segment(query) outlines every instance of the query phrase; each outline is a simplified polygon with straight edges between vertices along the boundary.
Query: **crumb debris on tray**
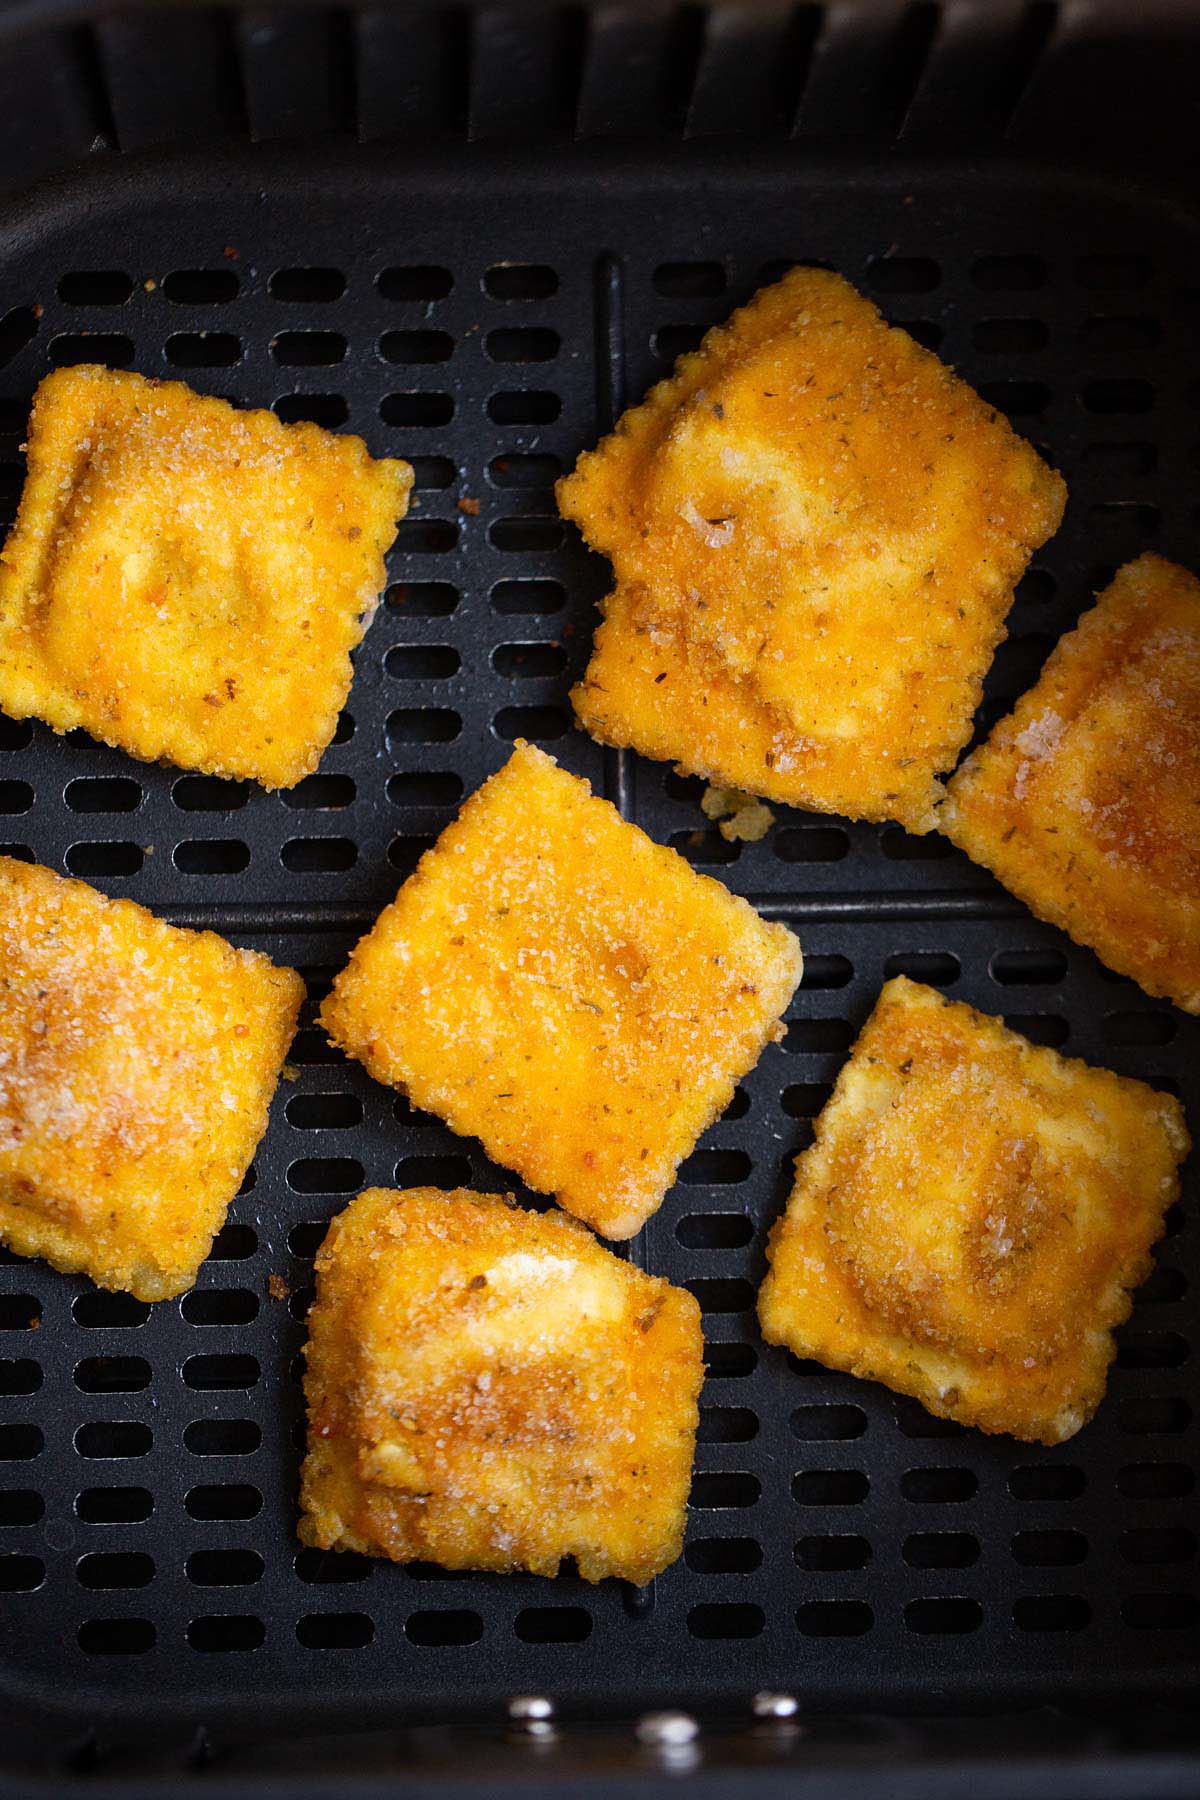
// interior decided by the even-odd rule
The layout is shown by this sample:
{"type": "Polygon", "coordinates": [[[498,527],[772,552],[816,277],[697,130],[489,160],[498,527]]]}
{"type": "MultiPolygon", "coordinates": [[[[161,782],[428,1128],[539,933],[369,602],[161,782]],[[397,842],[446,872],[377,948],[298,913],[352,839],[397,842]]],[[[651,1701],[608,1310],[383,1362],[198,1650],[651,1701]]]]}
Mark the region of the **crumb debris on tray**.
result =
{"type": "Polygon", "coordinates": [[[1030,907],[1154,995],[1165,996],[1190,1013],[1200,1013],[1200,582],[1193,573],[1149,553],[1124,566],[1079,623],[1055,646],[1038,681],[952,778],[938,816],[940,829],[1030,907]]]}
{"type": "Polygon", "coordinates": [[[701,799],[701,809],[706,817],[717,822],[720,833],[729,841],[759,842],[766,836],[774,819],[773,811],[764,803],[753,796],[734,789],[722,788],[709,785],[701,799]]]}

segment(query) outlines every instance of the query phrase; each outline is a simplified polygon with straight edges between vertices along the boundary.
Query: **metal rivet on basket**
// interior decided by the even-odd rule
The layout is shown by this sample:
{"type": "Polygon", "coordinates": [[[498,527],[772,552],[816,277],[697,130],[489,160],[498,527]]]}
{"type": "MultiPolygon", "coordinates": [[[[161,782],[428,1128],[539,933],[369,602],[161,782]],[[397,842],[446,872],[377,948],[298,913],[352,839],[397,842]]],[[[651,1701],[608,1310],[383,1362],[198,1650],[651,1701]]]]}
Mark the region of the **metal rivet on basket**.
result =
{"type": "Polygon", "coordinates": [[[795,1696],[787,1693],[762,1690],[754,1695],[751,1702],[752,1712],[756,1718],[768,1722],[793,1722],[798,1712],[798,1702],[795,1696]]]}
{"type": "Polygon", "coordinates": [[[664,1711],[646,1714],[636,1724],[636,1735],[643,1744],[661,1749],[675,1749],[692,1744],[700,1731],[697,1721],[686,1713],[674,1711],[664,1711]]]}
{"type": "Polygon", "coordinates": [[[531,1736],[545,1736],[553,1733],[554,1704],[548,1697],[536,1695],[520,1695],[512,1698],[508,1703],[508,1715],[513,1726],[531,1736]]]}
{"type": "Polygon", "coordinates": [[[213,1762],[213,1750],[209,1735],[205,1728],[201,1726],[194,1733],[188,1753],[188,1761],[191,1767],[198,1769],[206,1768],[213,1762]]]}

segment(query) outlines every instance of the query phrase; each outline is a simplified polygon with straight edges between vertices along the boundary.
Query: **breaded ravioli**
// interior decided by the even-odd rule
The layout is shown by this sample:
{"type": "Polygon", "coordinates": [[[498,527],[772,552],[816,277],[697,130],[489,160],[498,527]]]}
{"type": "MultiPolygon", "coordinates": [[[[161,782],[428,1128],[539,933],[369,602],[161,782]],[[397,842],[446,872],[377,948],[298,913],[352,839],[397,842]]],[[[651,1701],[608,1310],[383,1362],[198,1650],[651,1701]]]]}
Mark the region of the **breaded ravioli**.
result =
{"type": "Polygon", "coordinates": [[[1190,1147],[1182,1109],[1174,1097],[1030,1043],[995,1020],[903,977],[888,981],[816,1125],[814,1144],[797,1159],[795,1188],[767,1246],[770,1268],[758,1301],[763,1334],[798,1354],[912,1394],[932,1412],[981,1429],[1052,1444],[1070,1437],[1090,1418],[1103,1396],[1116,1326],[1130,1313],[1131,1293],[1151,1268],[1150,1250],[1179,1191],[1178,1167],[1190,1147]]]}
{"type": "Polygon", "coordinates": [[[872,818],[897,818],[907,777],[895,758],[880,753],[866,759],[855,739],[804,738],[759,696],[752,677],[734,676],[708,647],[689,643],[681,629],[658,616],[644,588],[618,588],[605,602],[586,675],[572,692],[573,707],[583,727],[602,742],[634,749],[654,759],[676,762],[683,771],[779,802],[813,810],[832,810],[872,818]]]}
{"type": "MultiPolygon", "coordinates": [[[[977,394],[835,274],[798,268],[716,329],[557,486],[560,509],[613,564],[618,593],[602,654],[638,664],[640,687],[667,668],[674,695],[657,722],[644,708],[642,693],[613,691],[594,705],[588,691],[607,671],[593,666],[575,700],[584,723],[604,722],[608,741],[633,743],[692,768],[704,673],[679,654],[678,642],[708,651],[737,685],[719,689],[731,743],[741,714],[753,745],[784,739],[785,768],[804,806],[930,829],[937,773],[951,767],[964,742],[1018,577],[1062,517],[1065,485],[977,394]],[[625,641],[623,589],[637,589],[639,606],[657,613],[666,632],[651,669],[648,644],[625,641]]],[[[784,796],[766,757],[752,791],[784,796]]],[[[709,772],[746,787],[730,767],[709,772]]]]}
{"type": "Polygon", "coordinates": [[[1095,951],[1110,966],[1191,1013],[1200,1013],[1200,581],[1188,571],[1149,553],[1122,568],[1075,630],[1061,639],[1034,687],[954,776],[938,816],[941,830],[1037,913],[1095,951]]]}
{"type": "Polygon", "coordinates": [[[682,1161],[772,1039],[801,974],[800,946],[785,926],[765,922],[742,900],[648,837],[537,748],[519,743],[508,764],[473,795],[356,949],[321,1010],[321,1021],[334,1042],[461,1134],[480,1138],[491,1156],[611,1238],[628,1238],[656,1210],[682,1161]]]}
{"type": "Polygon", "coordinates": [[[407,506],[413,471],[400,460],[374,461],[359,438],[334,435],[308,423],[285,425],[269,411],[245,412],[186,388],[96,366],[57,370],[39,385],[30,422],[27,477],[15,525],[0,555],[0,707],[14,717],[36,716],[61,732],[77,727],[142,759],[164,758],[182,767],[287,788],[313,770],[331,739],[351,682],[350,654],[373,614],[384,580],[384,557],[407,506]]]}
{"type": "Polygon", "coordinates": [[[334,1219],[316,1262],[317,1298],[309,1317],[306,1380],[310,1438],[302,1476],[300,1538],[307,1544],[469,1569],[555,1574],[569,1556],[589,1582],[612,1575],[643,1584],[677,1558],[682,1546],[703,1368],[699,1307],[691,1295],[605,1251],[584,1226],[556,1211],[539,1216],[501,1198],[459,1191],[372,1189],[334,1219]]]}
{"type": "Polygon", "coordinates": [[[259,1144],[304,991],[300,976],[213,934],[172,928],[132,901],[108,899],[82,882],[62,878],[46,869],[0,856],[0,1239],[14,1250],[151,1302],[189,1289],[259,1144]]]}

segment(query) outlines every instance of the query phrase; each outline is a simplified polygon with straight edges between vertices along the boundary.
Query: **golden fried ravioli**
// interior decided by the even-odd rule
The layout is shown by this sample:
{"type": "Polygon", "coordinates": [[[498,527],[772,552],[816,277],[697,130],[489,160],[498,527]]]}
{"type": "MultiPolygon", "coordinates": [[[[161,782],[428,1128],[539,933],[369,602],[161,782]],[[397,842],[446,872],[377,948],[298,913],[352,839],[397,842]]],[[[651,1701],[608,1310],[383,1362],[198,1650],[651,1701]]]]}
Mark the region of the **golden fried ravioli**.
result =
{"type": "Polygon", "coordinates": [[[495,1196],[421,1189],[398,1193],[373,1188],[334,1219],[317,1260],[317,1298],[310,1315],[306,1383],[310,1442],[302,1476],[300,1537],[306,1544],[439,1563],[450,1569],[528,1570],[552,1576],[569,1556],[589,1582],[613,1575],[643,1584],[677,1558],[682,1545],[702,1376],[703,1349],[698,1305],[690,1295],[605,1251],[582,1225],[558,1212],[538,1216],[495,1196]]]}
{"type": "Polygon", "coordinates": [[[854,738],[804,738],[761,698],[751,677],[734,676],[709,648],[689,643],[678,625],[664,622],[642,587],[617,588],[606,600],[588,668],[571,698],[583,728],[605,743],[635,749],[652,758],[675,762],[684,772],[796,807],[826,809],[814,796],[819,785],[836,810],[857,816],[898,817],[902,784],[894,763],[886,758],[864,763],[862,747],[854,738]]]}
{"type": "Polygon", "coordinates": [[[0,1239],[21,1255],[44,1257],[62,1271],[86,1273],[103,1288],[124,1289],[149,1302],[190,1288],[258,1145],[304,992],[299,976],[209,933],[172,928],[129,900],[110,900],[84,884],[8,858],[0,858],[0,1239]]]}
{"type": "Polygon", "coordinates": [[[611,742],[630,743],[694,769],[693,740],[704,735],[704,668],[680,653],[680,644],[708,651],[721,669],[718,730],[707,732],[707,774],[758,792],[857,817],[894,818],[918,831],[930,828],[937,773],[950,767],[967,737],[983,679],[1028,556],[1058,527],[1065,499],[1065,484],[970,388],[835,274],[798,268],[716,329],[558,485],[559,507],[613,563],[618,594],[600,656],[575,696],[581,719],[611,742]],[[628,638],[624,589],[634,589],[639,610],[657,613],[667,636],[628,638]],[[645,704],[645,686],[665,669],[674,690],[658,719],[645,704]],[[742,774],[711,760],[743,722],[742,774]],[[630,691],[608,681],[614,658],[623,659],[630,691]],[[747,783],[744,765],[762,755],[757,780],[747,783]]]}
{"type": "Polygon", "coordinates": [[[802,972],[799,945],[786,927],[762,921],[746,902],[650,839],[537,748],[520,743],[506,766],[473,795],[355,950],[322,1009],[321,1022],[336,1043],[462,1135],[479,1137],[490,1154],[611,1238],[630,1237],[659,1205],[678,1167],[772,1038],[802,972]]]}
{"type": "Polygon", "coordinates": [[[770,1269],[758,1301],[764,1336],[798,1354],[912,1394],[935,1414],[1023,1439],[1057,1443],[1078,1432],[1100,1403],[1113,1350],[1112,1329],[1129,1315],[1132,1289],[1150,1272],[1150,1252],[1178,1190],[1178,1167],[1190,1145],[1181,1107],[1174,1097],[1027,1042],[1001,1022],[900,977],[887,983],[816,1126],[815,1143],[797,1159],[795,1188],[768,1246],[770,1269]]]}
{"type": "Polygon", "coordinates": [[[38,717],[60,732],[76,727],[135,756],[284,788],[313,770],[333,733],[351,681],[350,656],[374,610],[384,579],[384,556],[406,507],[413,474],[403,461],[373,461],[359,438],[333,435],[309,423],[285,425],[268,411],[243,412],[185,387],[91,365],[52,373],[38,387],[29,430],[28,472],[17,521],[0,556],[0,708],[16,717],[38,717]]]}
{"type": "Polygon", "coordinates": [[[1188,1012],[1200,1013],[1200,581],[1187,571],[1149,553],[1127,565],[1051,655],[1038,682],[953,778],[939,816],[940,828],[961,848],[992,871],[1037,914],[1061,927],[1151,994],[1167,996],[1188,1012]]]}

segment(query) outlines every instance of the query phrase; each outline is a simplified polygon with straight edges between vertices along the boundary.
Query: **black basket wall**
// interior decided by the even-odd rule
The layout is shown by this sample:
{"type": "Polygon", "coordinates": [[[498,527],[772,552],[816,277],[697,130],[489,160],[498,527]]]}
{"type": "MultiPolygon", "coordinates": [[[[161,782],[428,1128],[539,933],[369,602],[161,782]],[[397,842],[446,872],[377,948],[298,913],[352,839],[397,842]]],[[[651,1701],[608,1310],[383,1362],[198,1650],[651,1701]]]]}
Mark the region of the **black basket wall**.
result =
{"type": "Polygon", "coordinates": [[[1194,1792],[1200,1624],[1197,1554],[1196,1170],[1127,1328],[1104,1408],[1081,1438],[1050,1451],[961,1431],[907,1401],[764,1347],[752,1312],[766,1232],[845,1052],[887,975],[913,974],[1055,1046],[1179,1092],[1200,1122],[1200,1022],[1151,999],[1031,915],[941,838],[787,812],[760,844],[728,844],[700,815],[700,785],[575,731],[566,697],[585,660],[606,571],[555,516],[553,479],[711,324],[793,261],[828,262],[954,365],[1068,476],[1068,517],[1022,583],[980,721],[1005,711],[1114,566],[1148,546],[1200,567],[1200,220],[1195,193],[1200,26],[1183,6],[1027,3],[406,6],[123,9],[9,2],[0,9],[0,504],[12,519],[32,388],[54,366],[98,360],[363,435],[372,451],[410,459],[418,488],[334,746],[314,776],[284,795],[135,763],[86,739],[0,719],[0,845],[300,966],[314,1000],[424,848],[520,735],[545,745],[649,831],[798,931],[808,963],[786,1030],[691,1159],[632,1253],[700,1299],[710,1357],[686,1554],[646,1592],[564,1579],[465,1577],[301,1551],[293,1536],[302,1415],[298,1373],[313,1254],[330,1217],[365,1183],[512,1186],[513,1177],[338,1057],[306,1017],[259,1159],[192,1294],[154,1308],[0,1255],[0,1670],[14,1795],[87,1777],[126,1794],[181,1782],[179,1757],[216,1757],[203,1791],[342,1792],[397,1780],[648,1782],[682,1767],[723,1793],[805,1792],[814,1780],[912,1779],[928,1795],[973,1756],[972,1785],[1049,1779],[1049,1754],[1071,1755],[1070,1792],[1194,1792]],[[702,1736],[682,1752],[638,1743],[627,1722],[663,1706],[695,1716],[702,1736]],[[552,1699],[561,1734],[479,1740],[523,1693],[552,1699]],[[298,1733],[440,1722],[464,1732],[279,1749],[298,1733]],[[746,1723],[762,1689],[794,1695],[807,1736],[746,1723]]]}

